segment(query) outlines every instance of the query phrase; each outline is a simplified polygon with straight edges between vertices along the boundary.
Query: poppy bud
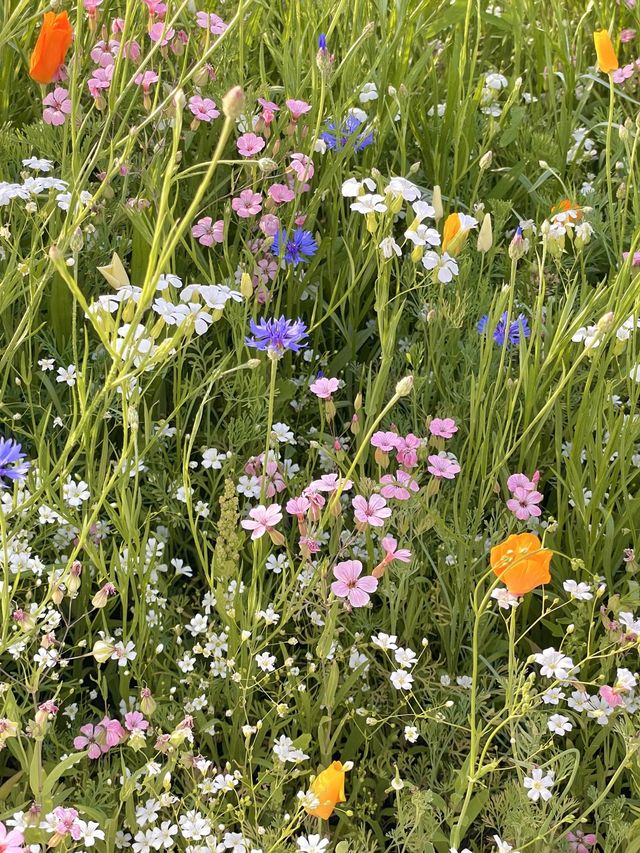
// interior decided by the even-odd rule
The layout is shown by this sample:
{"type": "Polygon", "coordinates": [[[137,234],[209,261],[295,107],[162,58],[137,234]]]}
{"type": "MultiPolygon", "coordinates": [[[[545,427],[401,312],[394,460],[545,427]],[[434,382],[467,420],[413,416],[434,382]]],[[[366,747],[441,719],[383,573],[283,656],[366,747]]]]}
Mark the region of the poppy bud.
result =
{"type": "Polygon", "coordinates": [[[31,57],[29,73],[33,80],[43,84],[51,83],[63,62],[73,39],[73,31],[66,11],[59,14],[48,12],[44,15],[43,23],[31,57]]]}
{"type": "Polygon", "coordinates": [[[306,809],[308,814],[326,820],[332,815],[338,803],[346,802],[345,791],[345,772],[347,767],[339,761],[334,761],[314,779],[310,786],[310,790],[320,801],[318,806],[313,809],[306,809]]]}

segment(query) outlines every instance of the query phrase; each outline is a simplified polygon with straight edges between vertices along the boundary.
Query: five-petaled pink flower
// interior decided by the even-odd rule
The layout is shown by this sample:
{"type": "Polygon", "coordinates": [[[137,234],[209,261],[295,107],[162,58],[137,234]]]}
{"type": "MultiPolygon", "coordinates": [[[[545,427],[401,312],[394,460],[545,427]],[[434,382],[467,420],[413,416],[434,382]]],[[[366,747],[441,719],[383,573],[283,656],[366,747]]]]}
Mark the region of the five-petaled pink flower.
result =
{"type": "Polygon", "coordinates": [[[406,437],[398,436],[396,447],[396,457],[399,464],[407,468],[412,468],[416,466],[418,462],[417,450],[422,446],[422,440],[410,432],[406,437]]]}
{"type": "Polygon", "coordinates": [[[160,21],[152,25],[149,29],[148,34],[152,42],[157,43],[159,42],[161,46],[165,46],[175,37],[175,29],[166,26],[164,22],[160,21]]]}
{"type": "Polygon", "coordinates": [[[449,458],[445,453],[437,455],[433,454],[428,457],[428,464],[427,469],[431,474],[437,478],[442,478],[450,480],[454,479],[456,475],[460,472],[461,468],[458,462],[449,458]]]}
{"type": "Polygon", "coordinates": [[[257,100],[262,109],[261,117],[265,125],[269,125],[273,120],[275,116],[275,112],[279,111],[279,106],[273,102],[266,100],[262,98],[258,98],[257,100]]]}
{"type": "Polygon", "coordinates": [[[339,381],[337,378],[319,377],[310,386],[310,390],[319,398],[325,400],[331,400],[332,396],[339,388],[339,381]]]}
{"type": "Polygon", "coordinates": [[[526,488],[518,487],[512,491],[512,498],[506,502],[507,507],[520,521],[525,521],[532,517],[539,517],[542,511],[538,505],[543,499],[541,492],[528,490],[526,488]]]}
{"type": "Polygon", "coordinates": [[[119,744],[127,734],[118,720],[106,717],[98,724],[105,730],[106,736],[106,749],[102,748],[105,752],[109,749],[119,744]]]}
{"type": "Polygon", "coordinates": [[[81,750],[87,749],[89,759],[96,760],[104,753],[110,748],[106,745],[106,740],[107,734],[105,728],[99,724],[95,726],[91,724],[86,724],[80,727],[81,735],[75,737],[73,741],[74,749],[81,750]]]}
{"type": "Polygon", "coordinates": [[[0,820],[0,853],[23,853],[24,849],[23,845],[24,837],[20,830],[14,829],[8,832],[4,824],[0,820]]]}
{"type": "Polygon", "coordinates": [[[224,224],[223,220],[218,220],[213,223],[212,217],[207,216],[202,218],[192,227],[191,232],[194,238],[196,238],[200,244],[207,247],[211,247],[214,243],[222,243],[224,240],[224,224]]]}
{"type": "Polygon", "coordinates": [[[304,101],[295,99],[286,99],[286,105],[290,112],[293,120],[296,121],[304,114],[311,110],[311,105],[310,105],[304,101]]]}
{"type": "Polygon", "coordinates": [[[126,713],[124,717],[124,725],[128,732],[133,733],[146,731],[149,727],[149,723],[140,711],[132,711],[126,713]]]}
{"type": "Polygon", "coordinates": [[[391,508],[387,507],[385,498],[380,495],[374,493],[368,500],[364,497],[359,495],[353,498],[352,503],[355,518],[358,523],[362,525],[369,525],[375,527],[382,527],[386,519],[390,517],[392,513],[391,508]]]}
{"type": "Polygon", "coordinates": [[[371,438],[371,445],[379,449],[385,453],[389,453],[398,447],[399,437],[396,432],[388,431],[376,431],[371,438]]]}
{"type": "Polygon", "coordinates": [[[390,535],[386,535],[381,541],[381,545],[385,552],[385,560],[395,560],[407,563],[411,561],[411,552],[407,549],[398,549],[396,539],[390,535]]]}
{"type": "Polygon", "coordinates": [[[147,70],[136,75],[134,80],[137,85],[141,86],[145,95],[149,93],[151,85],[152,85],[158,82],[159,78],[158,74],[151,70],[147,70]]]}
{"type": "Polygon", "coordinates": [[[220,113],[216,108],[216,104],[211,98],[204,98],[199,95],[194,95],[189,99],[188,106],[190,110],[198,121],[205,122],[210,122],[215,118],[219,117],[220,113]]]}
{"type": "Polygon", "coordinates": [[[331,591],[339,598],[346,598],[352,607],[364,607],[370,600],[370,594],[376,591],[378,584],[378,580],[371,576],[361,577],[363,566],[359,560],[348,560],[336,564],[333,570],[334,576],[338,579],[331,584],[331,591]]]}
{"type": "Polygon", "coordinates": [[[295,193],[289,187],[284,184],[279,183],[275,183],[268,189],[268,194],[274,203],[278,204],[291,202],[295,197],[295,193]]]}
{"type": "Polygon", "coordinates": [[[45,108],[43,112],[43,119],[45,123],[56,126],[63,125],[67,117],[71,112],[72,106],[68,91],[61,87],[57,87],[51,92],[44,97],[42,102],[45,108]]]}
{"type": "Polygon", "coordinates": [[[259,193],[255,193],[250,189],[245,189],[236,197],[232,199],[232,208],[240,218],[248,218],[259,213],[262,207],[262,198],[259,193]]]}
{"type": "Polygon", "coordinates": [[[597,836],[593,833],[586,833],[582,830],[577,830],[574,832],[568,832],[566,836],[569,850],[573,853],[589,853],[589,848],[593,847],[597,842],[597,836]]]}
{"type": "Polygon", "coordinates": [[[286,505],[286,511],[291,515],[295,516],[299,521],[303,521],[306,513],[309,509],[311,505],[307,497],[303,496],[293,498],[289,499],[286,505]]]}
{"type": "Polygon", "coordinates": [[[384,498],[404,501],[410,499],[411,493],[419,491],[419,486],[416,480],[407,472],[400,469],[394,474],[383,475],[380,480],[382,487],[379,491],[384,498]]]}
{"type": "Polygon", "coordinates": [[[261,538],[265,533],[270,533],[283,518],[280,506],[277,504],[272,504],[268,506],[260,505],[250,510],[249,513],[250,518],[241,521],[242,527],[251,531],[251,539],[254,540],[261,538]]]}
{"type": "Polygon", "coordinates": [[[259,153],[266,145],[264,138],[248,131],[238,138],[236,144],[240,155],[244,157],[252,157],[259,153]]]}
{"type": "Polygon", "coordinates": [[[432,435],[446,439],[450,439],[459,430],[455,422],[452,418],[434,418],[429,425],[429,429],[432,435]]]}
{"type": "Polygon", "coordinates": [[[214,35],[220,35],[225,32],[228,26],[218,15],[201,11],[196,13],[196,21],[198,26],[204,29],[208,29],[214,35]]]}

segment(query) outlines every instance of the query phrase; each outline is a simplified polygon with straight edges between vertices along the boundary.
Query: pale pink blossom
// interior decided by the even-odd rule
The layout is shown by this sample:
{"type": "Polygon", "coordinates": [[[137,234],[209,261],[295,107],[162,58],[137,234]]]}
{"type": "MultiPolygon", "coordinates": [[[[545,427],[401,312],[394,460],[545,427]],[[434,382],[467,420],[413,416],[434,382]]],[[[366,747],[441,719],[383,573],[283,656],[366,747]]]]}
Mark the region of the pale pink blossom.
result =
{"type": "Polygon", "coordinates": [[[259,193],[255,193],[250,189],[245,189],[236,197],[232,199],[232,208],[240,218],[248,218],[257,214],[261,211],[262,205],[262,198],[259,193]]]}
{"type": "Polygon", "coordinates": [[[604,684],[599,690],[599,694],[611,708],[616,707],[623,703],[623,698],[614,688],[604,684]]]}
{"type": "Polygon", "coordinates": [[[399,437],[396,432],[388,431],[377,431],[372,436],[371,441],[371,445],[386,453],[388,453],[394,450],[398,447],[399,437]]]}
{"type": "Polygon", "coordinates": [[[220,114],[216,107],[216,103],[210,98],[204,98],[199,95],[194,95],[189,99],[188,106],[190,110],[198,121],[206,122],[208,123],[217,118],[220,114]]]}
{"type": "Polygon", "coordinates": [[[149,28],[148,32],[150,40],[155,43],[160,43],[161,46],[165,46],[175,37],[175,29],[166,26],[164,22],[161,21],[154,24],[149,28]]]}
{"type": "Polygon", "coordinates": [[[304,114],[305,114],[311,110],[311,105],[304,101],[293,99],[286,99],[286,105],[290,112],[293,120],[296,121],[304,114]]]}
{"type": "Polygon", "coordinates": [[[385,498],[380,495],[374,494],[368,500],[364,497],[359,495],[353,498],[352,503],[355,518],[358,523],[362,525],[367,525],[375,527],[382,527],[386,519],[390,517],[392,513],[391,508],[387,507],[385,498]]]}
{"type": "Polygon", "coordinates": [[[23,853],[24,849],[24,836],[19,830],[15,829],[8,832],[3,822],[0,821],[0,853],[23,853]]]}
{"type": "Polygon", "coordinates": [[[319,398],[325,400],[331,400],[332,396],[339,388],[339,381],[337,378],[319,377],[310,386],[310,390],[319,398]]]}
{"type": "Polygon", "coordinates": [[[100,725],[106,732],[106,749],[105,751],[119,744],[127,734],[118,720],[106,717],[101,720],[100,725]]]}
{"type": "Polygon", "coordinates": [[[142,713],[138,711],[132,711],[126,713],[124,716],[124,724],[127,731],[131,733],[144,732],[149,728],[149,722],[144,717],[142,713]]]}
{"type": "Polygon", "coordinates": [[[237,149],[241,156],[246,157],[253,157],[260,152],[264,148],[266,143],[263,137],[259,136],[252,132],[248,132],[239,137],[236,142],[237,149]]]}
{"type": "Polygon", "coordinates": [[[397,549],[397,541],[392,535],[386,535],[381,541],[382,548],[385,552],[385,559],[401,561],[407,563],[411,561],[411,552],[407,549],[397,549]]]}
{"type": "Polygon", "coordinates": [[[542,511],[538,505],[543,499],[543,495],[537,491],[531,491],[520,487],[513,489],[512,497],[506,503],[508,509],[521,521],[525,521],[532,517],[539,517],[542,511]]]}
{"type": "Polygon", "coordinates": [[[304,516],[310,507],[310,503],[307,497],[303,496],[288,499],[286,506],[286,510],[289,514],[295,516],[300,521],[304,520],[304,516]]]}
{"type": "Polygon", "coordinates": [[[211,247],[214,243],[220,243],[224,242],[224,220],[219,220],[213,222],[212,217],[203,217],[192,227],[191,232],[194,238],[196,238],[200,244],[207,247],[211,247]]]}
{"type": "Polygon", "coordinates": [[[139,73],[135,76],[134,81],[137,85],[141,86],[145,95],[148,94],[152,85],[158,82],[159,76],[155,71],[147,70],[146,71],[139,73]]]}
{"type": "Polygon", "coordinates": [[[429,425],[429,429],[432,435],[446,439],[450,439],[459,430],[453,418],[433,418],[429,425]]]}
{"type": "Polygon", "coordinates": [[[298,180],[302,183],[310,181],[314,174],[314,165],[312,160],[305,154],[297,152],[291,155],[291,161],[287,171],[293,172],[298,180]]]}
{"type": "Polygon", "coordinates": [[[279,106],[273,102],[261,98],[256,99],[262,108],[261,118],[267,127],[273,120],[275,116],[275,112],[279,111],[279,106]]]}
{"type": "Polygon", "coordinates": [[[251,539],[254,540],[261,538],[265,533],[270,533],[283,518],[280,506],[277,504],[272,504],[268,506],[260,505],[250,510],[249,513],[250,518],[241,520],[241,526],[245,529],[251,531],[251,539]]]}
{"type": "Polygon", "coordinates": [[[68,91],[61,87],[55,87],[53,91],[47,94],[43,99],[42,103],[45,108],[43,112],[43,118],[44,122],[50,125],[57,126],[63,125],[67,115],[71,114],[72,106],[68,91]]]}
{"type": "Polygon", "coordinates": [[[339,488],[343,491],[350,491],[354,483],[351,480],[345,479],[336,473],[323,474],[319,479],[312,481],[311,488],[318,491],[333,494],[339,488]]]}
{"type": "Polygon", "coordinates": [[[108,751],[106,744],[106,729],[101,725],[86,724],[80,727],[81,735],[75,737],[73,741],[74,749],[81,750],[87,749],[88,758],[94,760],[98,759],[103,753],[108,751]]]}
{"type": "Polygon", "coordinates": [[[363,566],[359,560],[348,560],[339,563],[334,567],[333,572],[337,580],[331,583],[331,590],[338,598],[346,598],[352,607],[364,607],[370,600],[370,594],[376,591],[378,584],[378,580],[371,576],[361,577],[363,566]]]}
{"type": "Polygon", "coordinates": [[[214,35],[220,35],[225,32],[228,26],[218,15],[201,11],[196,13],[196,21],[198,26],[204,29],[208,29],[214,35]]]}
{"type": "Polygon", "coordinates": [[[280,221],[278,217],[272,214],[266,214],[260,218],[259,227],[265,236],[274,237],[280,229],[280,221]]]}
{"type": "Polygon", "coordinates": [[[291,201],[295,198],[295,193],[286,185],[278,183],[275,183],[269,187],[268,194],[269,196],[276,204],[287,203],[291,201]]]}
{"type": "Polygon", "coordinates": [[[380,480],[381,485],[380,494],[387,499],[394,499],[404,501],[409,499],[412,493],[419,492],[419,486],[416,480],[407,472],[400,469],[394,474],[383,475],[380,480]]]}
{"type": "Polygon", "coordinates": [[[427,469],[431,474],[437,478],[442,478],[450,480],[454,479],[461,469],[459,464],[445,455],[437,455],[433,454],[428,457],[428,464],[427,469]]]}

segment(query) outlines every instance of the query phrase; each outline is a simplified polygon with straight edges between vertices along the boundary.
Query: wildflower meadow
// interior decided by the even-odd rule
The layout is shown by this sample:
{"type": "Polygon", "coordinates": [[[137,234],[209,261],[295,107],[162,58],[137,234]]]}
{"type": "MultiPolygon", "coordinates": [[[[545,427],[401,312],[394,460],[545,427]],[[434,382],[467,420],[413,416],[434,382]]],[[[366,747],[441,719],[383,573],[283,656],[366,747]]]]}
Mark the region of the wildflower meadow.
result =
{"type": "Polygon", "coordinates": [[[156,853],[640,853],[640,4],[633,0],[219,0],[2,0],[0,21],[0,853],[156,853]]]}

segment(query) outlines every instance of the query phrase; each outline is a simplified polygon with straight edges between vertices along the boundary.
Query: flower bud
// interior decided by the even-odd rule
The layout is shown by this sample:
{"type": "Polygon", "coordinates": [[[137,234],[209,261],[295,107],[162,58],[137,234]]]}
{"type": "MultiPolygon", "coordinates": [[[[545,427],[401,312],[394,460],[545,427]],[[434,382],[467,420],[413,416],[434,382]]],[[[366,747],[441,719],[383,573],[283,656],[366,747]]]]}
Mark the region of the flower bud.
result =
{"type": "Polygon", "coordinates": [[[491,166],[493,155],[491,150],[489,150],[480,158],[479,162],[479,166],[481,170],[486,170],[491,166]]]}
{"type": "Polygon", "coordinates": [[[441,190],[439,185],[435,185],[433,189],[432,205],[434,209],[434,216],[436,223],[444,216],[444,211],[442,203],[442,199],[441,190]]]}
{"type": "Polygon", "coordinates": [[[226,93],[222,99],[222,109],[225,116],[233,120],[237,119],[242,113],[245,103],[245,97],[244,92],[241,86],[235,86],[226,93]]]}
{"type": "Polygon", "coordinates": [[[97,662],[104,664],[110,659],[114,651],[114,646],[111,644],[104,641],[97,641],[94,645],[92,652],[92,654],[97,662]]]}
{"type": "Polygon", "coordinates": [[[396,385],[395,394],[400,397],[407,396],[411,393],[414,383],[414,379],[413,375],[407,375],[400,380],[396,385]]]}
{"type": "Polygon", "coordinates": [[[484,216],[477,240],[477,250],[483,254],[487,252],[491,249],[493,241],[491,217],[488,213],[484,216]]]}

